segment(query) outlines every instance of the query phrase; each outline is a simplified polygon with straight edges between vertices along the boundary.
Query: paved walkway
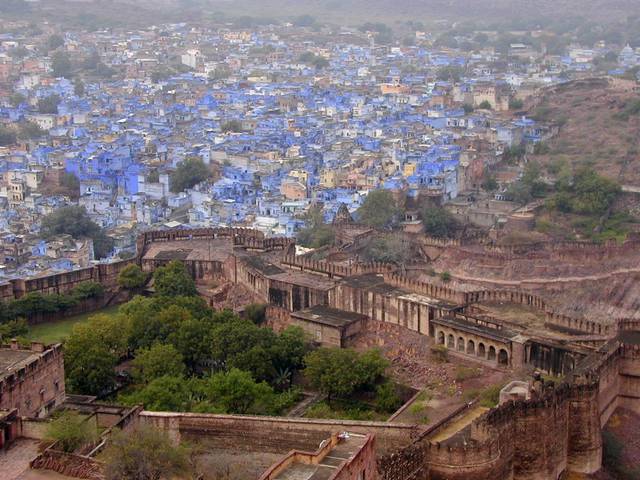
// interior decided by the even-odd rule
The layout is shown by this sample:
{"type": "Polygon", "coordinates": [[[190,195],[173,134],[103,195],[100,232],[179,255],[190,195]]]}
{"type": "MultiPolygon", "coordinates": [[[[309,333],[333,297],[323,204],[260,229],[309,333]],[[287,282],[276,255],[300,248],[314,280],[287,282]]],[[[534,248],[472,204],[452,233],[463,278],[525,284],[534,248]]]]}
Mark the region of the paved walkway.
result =
{"type": "Polygon", "coordinates": [[[10,446],[8,450],[0,453],[0,477],[4,480],[14,480],[20,477],[23,472],[29,469],[29,462],[37,456],[39,442],[34,440],[19,439],[10,446]]]}

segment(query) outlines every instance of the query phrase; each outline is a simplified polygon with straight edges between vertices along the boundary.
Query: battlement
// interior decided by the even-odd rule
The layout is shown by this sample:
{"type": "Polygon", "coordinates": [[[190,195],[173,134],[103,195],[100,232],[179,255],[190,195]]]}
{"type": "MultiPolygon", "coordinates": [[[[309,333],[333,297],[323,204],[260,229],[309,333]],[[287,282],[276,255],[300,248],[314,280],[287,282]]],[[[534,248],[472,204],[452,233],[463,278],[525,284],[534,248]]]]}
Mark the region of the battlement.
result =
{"type": "Polygon", "coordinates": [[[462,304],[468,303],[468,297],[471,292],[460,291],[453,288],[429,283],[408,278],[396,273],[384,273],[384,279],[386,283],[397,287],[406,289],[412,292],[435,298],[462,304]]]}
{"type": "Polygon", "coordinates": [[[372,273],[378,274],[392,271],[398,268],[392,264],[380,262],[358,263],[350,265],[340,265],[320,260],[315,260],[302,256],[290,255],[286,255],[281,263],[287,266],[304,271],[325,275],[331,278],[342,278],[357,275],[372,273]]]}

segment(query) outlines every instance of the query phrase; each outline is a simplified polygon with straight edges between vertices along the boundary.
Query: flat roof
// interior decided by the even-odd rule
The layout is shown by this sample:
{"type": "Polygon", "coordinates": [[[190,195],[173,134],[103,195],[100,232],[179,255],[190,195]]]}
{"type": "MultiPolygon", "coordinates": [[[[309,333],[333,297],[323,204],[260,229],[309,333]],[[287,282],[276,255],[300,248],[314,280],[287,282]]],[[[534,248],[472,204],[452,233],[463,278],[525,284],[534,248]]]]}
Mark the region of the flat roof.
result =
{"type": "Polygon", "coordinates": [[[317,323],[334,327],[342,327],[347,326],[355,322],[363,320],[369,317],[358,313],[349,312],[322,305],[318,305],[307,309],[298,311],[291,313],[292,317],[315,323],[317,323]]]}
{"type": "Polygon", "coordinates": [[[165,260],[200,261],[215,261],[222,262],[226,260],[234,249],[230,238],[218,238],[216,239],[192,239],[187,241],[181,240],[152,243],[148,245],[145,253],[142,259],[165,260]]]}
{"type": "Polygon", "coordinates": [[[306,272],[289,270],[287,271],[281,271],[275,274],[271,274],[267,277],[271,280],[279,281],[284,283],[293,284],[300,286],[322,290],[330,290],[336,285],[335,281],[327,277],[306,272]]]}
{"type": "Polygon", "coordinates": [[[379,294],[387,296],[395,296],[398,298],[422,304],[452,310],[461,306],[457,304],[441,300],[421,294],[412,292],[406,289],[386,283],[382,274],[371,273],[343,278],[342,282],[352,287],[364,289],[379,294]]]}
{"type": "Polygon", "coordinates": [[[28,350],[14,350],[7,348],[0,348],[0,380],[1,380],[23,366],[29,363],[29,361],[38,357],[38,353],[28,350]]]}
{"type": "Polygon", "coordinates": [[[509,330],[503,329],[494,329],[459,318],[447,317],[442,317],[431,320],[432,323],[448,326],[457,330],[461,330],[470,333],[494,339],[498,341],[510,341],[519,335],[518,334],[509,330]]]}

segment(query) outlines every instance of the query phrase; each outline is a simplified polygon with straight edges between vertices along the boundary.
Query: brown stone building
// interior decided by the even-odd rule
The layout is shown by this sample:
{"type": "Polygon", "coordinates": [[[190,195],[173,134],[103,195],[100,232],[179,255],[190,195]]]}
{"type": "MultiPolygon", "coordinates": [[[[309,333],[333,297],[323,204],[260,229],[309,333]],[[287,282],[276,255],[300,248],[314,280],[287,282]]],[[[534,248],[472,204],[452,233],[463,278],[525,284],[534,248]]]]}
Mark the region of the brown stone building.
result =
{"type": "Polygon", "coordinates": [[[323,346],[332,347],[344,347],[347,341],[361,331],[362,326],[367,317],[358,313],[348,312],[321,305],[317,305],[308,309],[292,312],[290,324],[301,327],[313,341],[323,346]]]}
{"type": "Polygon", "coordinates": [[[31,349],[22,349],[14,339],[9,346],[0,346],[0,410],[11,411],[16,409],[19,416],[32,417],[45,417],[52,410],[63,402],[65,398],[64,370],[62,348],[60,344],[47,347],[40,343],[32,343],[31,349]]]}

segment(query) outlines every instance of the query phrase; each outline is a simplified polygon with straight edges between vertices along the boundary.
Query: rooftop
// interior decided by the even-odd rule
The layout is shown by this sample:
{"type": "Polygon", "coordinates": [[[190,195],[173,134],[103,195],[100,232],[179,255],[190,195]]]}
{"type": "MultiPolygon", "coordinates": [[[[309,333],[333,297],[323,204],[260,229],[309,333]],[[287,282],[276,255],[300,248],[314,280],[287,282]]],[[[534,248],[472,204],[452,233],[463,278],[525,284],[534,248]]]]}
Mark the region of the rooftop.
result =
{"type": "Polygon", "coordinates": [[[321,305],[318,305],[307,309],[291,313],[293,317],[312,322],[335,327],[343,327],[355,322],[366,319],[366,316],[357,313],[349,312],[321,305]]]}
{"type": "Polygon", "coordinates": [[[30,361],[35,359],[39,356],[38,353],[28,350],[15,350],[7,348],[0,348],[0,381],[15,371],[29,363],[30,361]]]}

